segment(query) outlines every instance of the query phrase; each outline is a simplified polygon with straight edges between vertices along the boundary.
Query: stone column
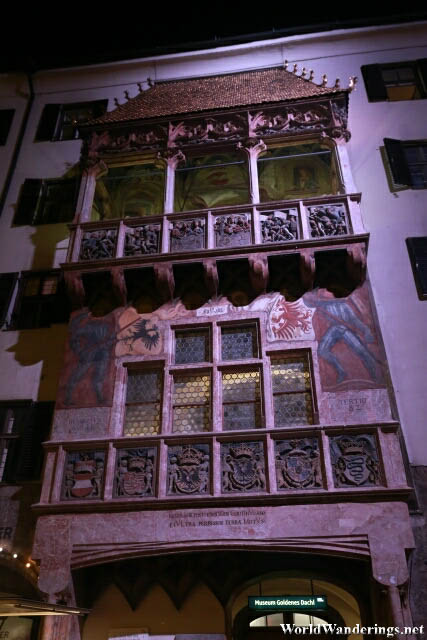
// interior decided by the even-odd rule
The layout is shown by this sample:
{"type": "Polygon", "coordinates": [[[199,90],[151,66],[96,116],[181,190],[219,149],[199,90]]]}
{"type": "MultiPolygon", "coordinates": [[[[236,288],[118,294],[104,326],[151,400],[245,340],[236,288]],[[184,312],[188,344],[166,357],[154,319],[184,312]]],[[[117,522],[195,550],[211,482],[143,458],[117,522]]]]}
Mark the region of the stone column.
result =
{"type": "Polygon", "coordinates": [[[239,142],[237,145],[237,149],[245,151],[248,157],[249,177],[249,182],[250,202],[257,205],[260,201],[259,192],[259,187],[257,165],[257,157],[263,152],[267,150],[267,147],[263,141],[254,137],[250,137],[243,143],[239,142]]]}
{"type": "Polygon", "coordinates": [[[180,162],[185,162],[186,159],[182,151],[175,148],[170,148],[164,151],[158,153],[158,157],[165,162],[166,170],[166,179],[164,203],[164,213],[172,213],[174,208],[175,171],[180,162]]]}
{"type": "Polygon", "coordinates": [[[102,161],[95,162],[97,163],[87,165],[83,172],[78,199],[77,204],[77,212],[74,221],[76,223],[89,222],[91,217],[91,212],[96,185],[96,180],[104,175],[108,172],[108,166],[102,161]]]}

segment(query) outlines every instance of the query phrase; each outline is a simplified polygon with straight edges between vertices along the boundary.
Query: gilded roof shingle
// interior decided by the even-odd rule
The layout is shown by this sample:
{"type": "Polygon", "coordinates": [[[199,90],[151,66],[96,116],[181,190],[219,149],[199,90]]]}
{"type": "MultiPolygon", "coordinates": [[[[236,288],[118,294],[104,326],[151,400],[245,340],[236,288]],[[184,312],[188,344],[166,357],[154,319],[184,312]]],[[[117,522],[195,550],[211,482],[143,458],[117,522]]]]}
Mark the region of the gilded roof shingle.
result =
{"type": "Polygon", "coordinates": [[[309,80],[288,71],[281,66],[262,70],[234,73],[216,76],[161,82],[157,84],[97,119],[87,124],[110,124],[151,118],[249,105],[307,98],[342,92],[343,89],[319,86],[309,80]]]}

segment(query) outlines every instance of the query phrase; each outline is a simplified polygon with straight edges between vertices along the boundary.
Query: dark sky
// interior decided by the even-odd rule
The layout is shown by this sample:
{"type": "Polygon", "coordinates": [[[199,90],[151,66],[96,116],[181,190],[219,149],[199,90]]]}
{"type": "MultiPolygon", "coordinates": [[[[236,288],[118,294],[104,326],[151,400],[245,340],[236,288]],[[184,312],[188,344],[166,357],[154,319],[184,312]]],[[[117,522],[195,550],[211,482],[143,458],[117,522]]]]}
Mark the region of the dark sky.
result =
{"type": "Polygon", "coordinates": [[[58,5],[58,12],[49,11],[45,16],[40,13],[40,2],[33,13],[25,12],[25,23],[19,13],[20,2],[9,22],[3,21],[4,33],[0,43],[0,71],[25,70],[94,63],[123,58],[141,57],[178,51],[201,48],[201,42],[207,47],[240,42],[245,35],[265,33],[265,38],[321,29],[340,28],[405,21],[427,20],[425,2],[411,3],[411,13],[401,14],[390,9],[387,15],[379,7],[374,10],[349,8],[342,6],[336,9],[329,7],[324,3],[317,10],[311,7],[304,11],[289,10],[291,3],[265,4],[265,11],[259,4],[251,11],[246,3],[230,1],[226,3],[214,2],[180,2],[166,8],[163,2],[156,18],[147,10],[133,7],[156,7],[155,1],[138,5],[126,3],[126,10],[108,14],[109,6],[96,3],[99,12],[89,14],[89,2],[84,10],[68,3],[58,5]]]}

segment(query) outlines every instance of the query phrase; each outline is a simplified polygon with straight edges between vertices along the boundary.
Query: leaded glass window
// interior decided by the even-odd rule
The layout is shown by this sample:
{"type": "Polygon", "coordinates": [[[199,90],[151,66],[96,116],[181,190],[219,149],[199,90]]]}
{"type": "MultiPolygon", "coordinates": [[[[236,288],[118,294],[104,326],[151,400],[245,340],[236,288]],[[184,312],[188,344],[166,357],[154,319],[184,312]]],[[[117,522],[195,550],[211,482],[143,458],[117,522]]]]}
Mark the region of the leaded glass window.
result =
{"type": "Polygon", "coordinates": [[[160,432],[161,413],[160,406],[162,382],[162,371],[153,369],[144,371],[130,371],[128,377],[126,404],[126,415],[125,420],[124,435],[129,436],[151,436],[160,432]]]}
{"type": "Polygon", "coordinates": [[[188,330],[175,331],[175,363],[180,364],[206,362],[210,360],[209,345],[209,329],[188,329],[188,330]]]}
{"type": "Polygon", "coordinates": [[[221,336],[222,334],[222,360],[240,360],[254,358],[258,358],[258,348],[257,327],[254,325],[222,327],[221,336]]]}
{"type": "Polygon", "coordinates": [[[222,372],[222,390],[223,412],[223,430],[234,430],[258,428],[262,426],[261,407],[260,378],[260,372],[257,368],[256,370],[234,371],[227,371],[222,372]]]}
{"type": "Polygon", "coordinates": [[[306,355],[302,356],[276,357],[271,359],[271,370],[274,406],[275,427],[294,425],[313,424],[313,409],[309,363],[306,355]]]}
{"type": "Polygon", "coordinates": [[[211,431],[210,421],[211,407],[211,378],[209,372],[199,372],[188,374],[174,374],[173,395],[173,420],[172,431],[176,433],[187,433],[205,431],[211,431]]]}

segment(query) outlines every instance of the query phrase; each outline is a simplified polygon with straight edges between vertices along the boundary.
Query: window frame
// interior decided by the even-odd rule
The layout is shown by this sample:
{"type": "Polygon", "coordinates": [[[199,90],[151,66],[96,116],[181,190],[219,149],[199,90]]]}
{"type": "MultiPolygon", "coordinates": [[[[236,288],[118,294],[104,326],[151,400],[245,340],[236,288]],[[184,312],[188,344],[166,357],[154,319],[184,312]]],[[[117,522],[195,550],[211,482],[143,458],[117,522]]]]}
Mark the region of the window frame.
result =
{"type": "Polygon", "coordinates": [[[414,237],[406,238],[406,242],[418,296],[420,300],[427,300],[427,236],[421,237],[414,237]]]}
{"type": "MultiPolygon", "coordinates": [[[[270,388],[273,423],[273,429],[297,429],[301,427],[307,427],[318,424],[318,414],[317,397],[314,376],[313,360],[312,351],[310,348],[304,348],[300,349],[295,349],[274,351],[270,350],[266,352],[269,359],[269,367],[271,372],[271,366],[274,359],[304,357],[306,359],[309,376],[312,419],[311,423],[298,424],[280,425],[275,425],[275,412],[274,401],[275,395],[273,388],[273,383],[272,378],[270,388]]],[[[288,392],[291,393],[299,393],[297,392],[288,392]]]]}
{"type": "Polygon", "coordinates": [[[80,184],[80,177],[76,176],[71,178],[34,179],[30,178],[25,179],[21,187],[14,217],[12,222],[13,226],[36,226],[50,224],[68,224],[74,219],[79,192],[80,184]],[[45,220],[45,215],[44,210],[46,206],[52,200],[48,200],[48,194],[49,188],[54,186],[73,186],[74,192],[72,207],[72,213],[63,219],[45,220]]]}
{"type": "MultiPolygon", "coordinates": [[[[18,289],[13,309],[11,315],[11,322],[7,329],[20,331],[22,330],[47,328],[54,324],[63,324],[67,323],[71,310],[71,306],[68,297],[62,272],[59,270],[52,270],[48,271],[29,271],[21,272],[18,282],[18,289]],[[25,289],[28,281],[32,278],[39,278],[40,280],[37,293],[33,295],[25,295],[25,289]],[[55,293],[43,293],[43,286],[47,279],[55,277],[57,281],[55,293]],[[36,307],[35,316],[29,323],[32,326],[25,326],[29,316],[22,310],[25,309],[25,298],[30,299],[27,306],[36,307]],[[50,305],[55,309],[58,304],[62,304],[63,312],[58,312],[58,318],[55,313],[47,322],[43,321],[43,316],[49,309],[50,305]],[[25,320],[21,319],[23,315],[25,320]]],[[[48,315],[52,316],[52,312],[48,315]]]]}
{"type": "MultiPolygon", "coordinates": [[[[427,59],[417,59],[419,60],[401,61],[386,63],[379,63],[360,66],[364,82],[366,91],[369,102],[394,102],[409,101],[427,98],[427,59]],[[387,84],[383,76],[383,71],[390,71],[404,68],[413,68],[415,81],[413,84],[420,95],[417,97],[391,99],[387,92],[387,84]]],[[[408,86],[413,86],[403,82],[395,86],[401,87],[408,86]]]]}
{"type": "Polygon", "coordinates": [[[75,126],[73,137],[62,137],[62,131],[64,124],[64,117],[67,111],[82,108],[86,108],[90,105],[93,111],[92,115],[86,122],[101,116],[107,111],[108,103],[108,99],[102,99],[100,100],[92,100],[73,103],[45,104],[42,111],[38,125],[35,138],[35,142],[52,141],[52,142],[63,141],[68,141],[80,139],[78,127],[78,122],[75,126]]]}
{"type": "Polygon", "coordinates": [[[0,109],[0,146],[6,146],[14,118],[15,109],[0,109]]]}
{"type": "Polygon", "coordinates": [[[133,362],[124,363],[126,374],[123,409],[123,426],[122,433],[123,437],[134,438],[140,438],[145,441],[146,439],[158,437],[162,434],[164,397],[166,380],[166,369],[164,360],[154,360],[156,361],[133,362]],[[140,433],[132,435],[125,433],[126,425],[126,414],[128,405],[136,406],[158,404],[159,414],[159,429],[158,433],[153,433],[144,435],[140,433]],[[160,385],[159,398],[156,403],[144,402],[128,402],[127,398],[128,384],[129,376],[133,374],[143,374],[152,371],[157,371],[160,375],[160,385]]]}
{"type": "Polygon", "coordinates": [[[427,147],[427,140],[400,140],[389,138],[384,138],[384,157],[386,161],[386,171],[391,191],[395,191],[407,189],[418,190],[427,189],[427,150],[425,153],[425,159],[417,163],[413,163],[409,162],[405,153],[405,149],[427,147]],[[415,164],[419,164],[425,167],[426,178],[425,179],[425,184],[421,186],[414,183],[413,176],[411,172],[411,167],[415,164]]]}

